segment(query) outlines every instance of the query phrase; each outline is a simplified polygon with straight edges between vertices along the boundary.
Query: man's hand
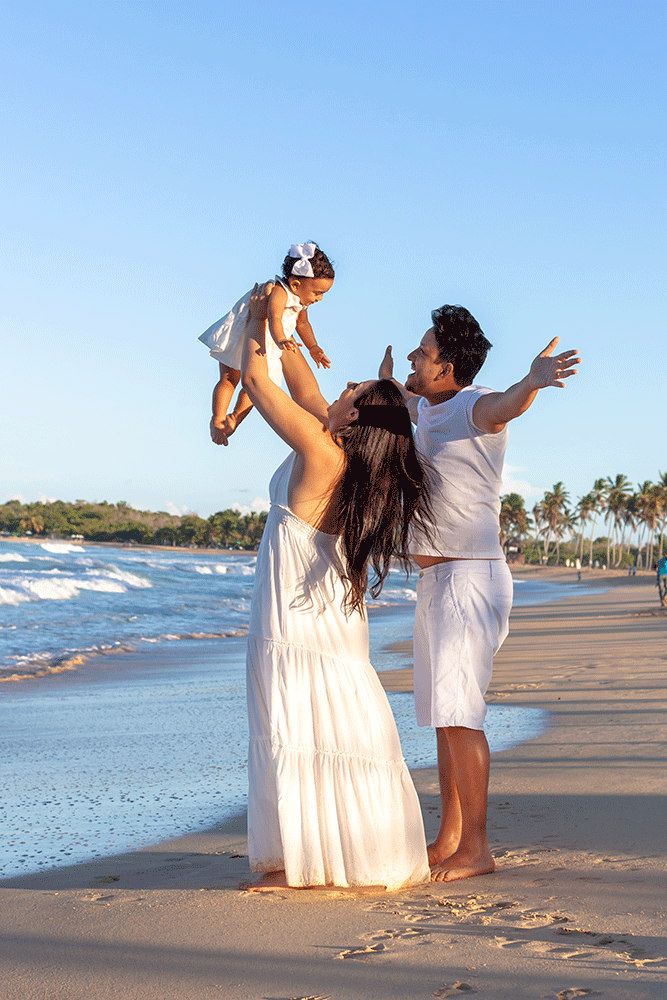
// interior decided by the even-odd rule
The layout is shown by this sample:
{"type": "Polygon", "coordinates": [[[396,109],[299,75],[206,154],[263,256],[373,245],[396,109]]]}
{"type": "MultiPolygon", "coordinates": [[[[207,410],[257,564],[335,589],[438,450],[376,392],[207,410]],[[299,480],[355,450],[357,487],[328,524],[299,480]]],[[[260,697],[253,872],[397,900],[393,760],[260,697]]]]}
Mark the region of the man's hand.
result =
{"type": "Polygon", "coordinates": [[[539,355],[533,360],[528,377],[528,388],[533,391],[547,387],[565,387],[562,380],[576,374],[577,370],[572,366],[580,363],[581,359],[576,350],[565,351],[553,357],[551,355],[561,339],[556,336],[539,355]]]}
{"type": "Polygon", "coordinates": [[[379,368],[378,377],[380,379],[393,379],[393,369],[394,365],[391,344],[386,349],[385,354],[379,368]]]}

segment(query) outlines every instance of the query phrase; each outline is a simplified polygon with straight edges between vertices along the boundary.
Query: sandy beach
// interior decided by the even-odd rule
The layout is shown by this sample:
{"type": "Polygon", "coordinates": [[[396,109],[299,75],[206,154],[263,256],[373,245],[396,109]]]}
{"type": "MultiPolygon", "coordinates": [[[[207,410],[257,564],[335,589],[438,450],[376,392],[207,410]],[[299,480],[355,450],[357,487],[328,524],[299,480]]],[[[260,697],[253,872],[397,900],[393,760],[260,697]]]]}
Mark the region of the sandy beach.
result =
{"type": "MultiPolygon", "coordinates": [[[[207,831],[130,853],[0,882],[1,946],[0,996],[5,1000],[172,1000],[257,1000],[366,1000],[460,996],[475,993],[489,1000],[599,996],[637,1000],[665,996],[667,989],[667,835],[667,613],[659,608],[653,574],[596,574],[572,597],[554,604],[517,608],[512,615],[511,634],[497,658],[489,702],[544,708],[553,718],[545,735],[493,756],[489,815],[490,837],[498,871],[469,881],[431,884],[400,893],[317,890],[257,895],[241,887],[248,874],[244,816],[207,831]],[[610,589],[602,595],[590,590],[603,582],[610,589]]],[[[435,770],[414,772],[429,836],[437,830],[439,809],[435,770]]],[[[383,672],[384,685],[398,691],[411,688],[411,669],[383,672]]],[[[410,642],[399,648],[409,662],[410,642]]],[[[537,571],[512,569],[518,577],[537,571]]]]}

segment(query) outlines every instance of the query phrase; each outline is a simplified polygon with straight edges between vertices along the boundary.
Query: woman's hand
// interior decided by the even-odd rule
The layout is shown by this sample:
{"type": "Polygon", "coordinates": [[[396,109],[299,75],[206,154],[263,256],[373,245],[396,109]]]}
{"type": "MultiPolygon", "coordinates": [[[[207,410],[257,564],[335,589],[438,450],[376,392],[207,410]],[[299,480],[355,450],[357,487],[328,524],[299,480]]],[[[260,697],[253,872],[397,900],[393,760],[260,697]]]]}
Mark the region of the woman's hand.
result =
{"type": "Polygon", "coordinates": [[[274,286],[273,281],[260,284],[256,282],[251,293],[246,323],[249,319],[266,320],[268,312],[268,301],[274,286]]]}

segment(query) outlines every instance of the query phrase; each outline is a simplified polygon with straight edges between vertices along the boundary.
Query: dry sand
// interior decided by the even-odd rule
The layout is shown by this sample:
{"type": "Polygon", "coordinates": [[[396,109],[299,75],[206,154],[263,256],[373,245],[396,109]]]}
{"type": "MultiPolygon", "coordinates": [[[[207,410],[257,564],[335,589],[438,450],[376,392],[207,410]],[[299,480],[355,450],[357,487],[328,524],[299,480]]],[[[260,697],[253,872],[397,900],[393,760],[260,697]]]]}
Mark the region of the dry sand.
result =
{"type": "MultiPolygon", "coordinates": [[[[2,943],[1,1000],[172,1000],[327,998],[334,1000],[383,1000],[473,995],[492,1000],[598,996],[639,1000],[667,996],[666,878],[667,776],[667,614],[659,609],[652,573],[634,577],[606,574],[611,589],[600,597],[582,587],[577,596],[557,604],[516,609],[511,634],[497,658],[490,702],[541,707],[553,713],[553,725],[543,736],[493,757],[489,818],[497,873],[461,882],[433,884],[395,894],[317,890],[258,895],[238,888],[248,874],[244,819],[142,851],[3,882],[0,888],[2,943]]],[[[437,829],[439,812],[435,771],[415,772],[429,836],[437,829]]],[[[382,675],[388,685],[405,688],[411,681],[409,670],[382,675]]]]}

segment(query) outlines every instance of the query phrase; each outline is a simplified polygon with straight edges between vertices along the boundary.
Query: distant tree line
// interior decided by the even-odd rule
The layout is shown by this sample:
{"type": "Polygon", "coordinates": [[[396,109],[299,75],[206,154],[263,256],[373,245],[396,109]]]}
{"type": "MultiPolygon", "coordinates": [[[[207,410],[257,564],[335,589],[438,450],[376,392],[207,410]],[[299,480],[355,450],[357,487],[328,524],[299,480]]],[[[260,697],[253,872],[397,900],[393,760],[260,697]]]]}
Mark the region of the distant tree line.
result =
{"type": "Polygon", "coordinates": [[[136,510],[123,501],[113,504],[105,502],[91,503],[81,500],[70,503],[59,501],[48,503],[22,503],[17,500],[12,500],[0,506],[0,531],[6,534],[22,536],[29,535],[68,539],[74,536],[82,536],[84,540],[179,546],[197,546],[254,549],[259,545],[267,514],[241,514],[231,509],[217,512],[205,520],[194,513],[177,517],[168,513],[136,510]]]}
{"type": "MultiPolygon", "coordinates": [[[[515,555],[528,562],[558,564],[565,558],[580,560],[582,566],[603,565],[616,568],[629,565],[647,569],[664,553],[667,522],[667,473],[659,473],[658,483],[646,481],[634,490],[625,475],[596,479],[592,489],[570,506],[570,495],[562,482],[556,483],[530,511],[526,510],[524,498],[515,492],[501,496],[500,539],[505,552],[511,560],[515,555]],[[607,530],[596,537],[596,529],[600,524],[607,530]]],[[[126,503],[89,503],[85,501],[22,504],[17,499],[0,506],[0,531],[19,536],[31,535],[64,538],[80,535],[86,540],[148,544],[255,549],[259,545],[267,514],[241,514],[233,510],[220,511],[203,520],[195,513],[177,517],[168,513],[135,510],[126,503]]]]}
{"type": "Polygon", "coordinates": [[[579,559],[582,566],[593,566],[595,561],[610,568],[632,565],[649,569],[662,555],[665,548],[665,530],[667,526],[667,473],[659,473],[658,482],[645,481],[634,489],[625,475],[596,479],[592,489],[570,507],[570,496],[562,482],[556,483],[530,511],[526,511],[524,498],[514,492],[501,497],[501,542],[510,559],[513,552],[521,552],[527,562],[559,564],[562,558],[579,559]],[[601,524],[607,530],[596,538],[596,528],[601,524]]]}

